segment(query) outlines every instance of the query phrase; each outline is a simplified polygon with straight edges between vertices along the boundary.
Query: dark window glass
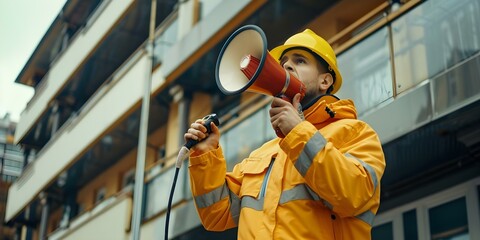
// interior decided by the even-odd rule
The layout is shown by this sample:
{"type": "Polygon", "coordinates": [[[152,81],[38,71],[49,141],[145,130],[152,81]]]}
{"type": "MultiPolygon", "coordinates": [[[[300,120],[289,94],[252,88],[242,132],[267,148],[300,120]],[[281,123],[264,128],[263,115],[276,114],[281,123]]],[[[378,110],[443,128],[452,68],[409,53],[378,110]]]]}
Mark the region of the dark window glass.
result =
{"type": "Polygon", "coordinates": [[[438,240],[469,239],[468,228],[468,224],[466,208],[466,201],[465,196],[461,198],[457,199],[433,208],[429,209],[430,232],[432,240],[438,240]]]}
{"type": "Polygon", "coordinates": [[[414,209],[407,212],[403,213],[403,218],[404,234],[404,238],[410,240],[418,240],[418,235],[416,214],[416,210],[414,209]]]}
{"type": "Polygon", "coordinates": [[[393,226],[392,222],[390,222],[377,226],[373,227],[372,232],[372,240],[393,240],[393,226]]]}

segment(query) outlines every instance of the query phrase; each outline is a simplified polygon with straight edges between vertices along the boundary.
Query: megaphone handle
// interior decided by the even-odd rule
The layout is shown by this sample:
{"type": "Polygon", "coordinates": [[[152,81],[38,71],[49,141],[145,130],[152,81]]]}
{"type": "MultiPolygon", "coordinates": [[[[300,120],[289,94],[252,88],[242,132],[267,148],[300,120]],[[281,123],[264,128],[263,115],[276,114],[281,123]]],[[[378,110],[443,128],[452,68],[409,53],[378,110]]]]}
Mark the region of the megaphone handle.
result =
{"type": "Polygon", "coordinates": [[[282,138],[286,137],[285,136],[278,127],[277,129],[276,127],[275,132],[277,136],[277,137],[282,138]]]}
{"type": "MultiPolygon", "coordinates": [[[[211,129],[210,125],[212,121],[217,127],[220,124],[217,115],[214,113],[212,113],[202,118],[203,121],[204,119],[204,124],[203,124],[207,129],[207,133],[211,133],[211,129]]],[[[184,146],[189,149],[198,143],[199,141],[191,139],[187,141],[187,142],[184,146]]]]}
{"type": "MultiPolygon", "coordinates": [[[[291,103],[292,101],[292,99],[291,99],[287,96],[283,94],[282,94],[275,96],[291,103]]],[[[278,127],[277,129],[276,127],[275,132],[278,138],[284,138],[285,136],[278,127]]]]}

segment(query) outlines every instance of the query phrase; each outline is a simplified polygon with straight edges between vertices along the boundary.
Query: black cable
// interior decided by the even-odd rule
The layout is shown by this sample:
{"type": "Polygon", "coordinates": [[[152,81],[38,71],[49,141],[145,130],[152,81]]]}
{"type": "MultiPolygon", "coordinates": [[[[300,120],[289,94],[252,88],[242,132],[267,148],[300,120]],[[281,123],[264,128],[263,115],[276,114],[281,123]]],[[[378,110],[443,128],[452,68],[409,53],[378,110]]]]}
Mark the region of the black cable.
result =
{"type": "Polygon", "coordinates": [[[168,240],[168,232],[170,215],[172,202],[175,188],[180,168],[176,168],[175,171],[174,177],[170,193],[167,209],[167,212],[165,226],[165,240],[168,240]]]}
{"type": "MultiPolygon", "coordinates": [[[[167,212],[165,226],[165,235],[164,240],[168,240],[168,232],[171,207],[173,199],[175,187],[179,172],[184,160],[188,157],[190,148],[197,144],[199,141],[194,140],[190,139],[180,150],[177,157],[175,167],[176,167],[173,181],[169,198],[167,208],[167,212]]],[[[210,126],[211,122],[218,126],[219,122],[217,115],[214,113],[206,116],[202,119],[205,121],[203,124],[207,129],[207,133],[211,133],[211,128],[210,126]]]]}

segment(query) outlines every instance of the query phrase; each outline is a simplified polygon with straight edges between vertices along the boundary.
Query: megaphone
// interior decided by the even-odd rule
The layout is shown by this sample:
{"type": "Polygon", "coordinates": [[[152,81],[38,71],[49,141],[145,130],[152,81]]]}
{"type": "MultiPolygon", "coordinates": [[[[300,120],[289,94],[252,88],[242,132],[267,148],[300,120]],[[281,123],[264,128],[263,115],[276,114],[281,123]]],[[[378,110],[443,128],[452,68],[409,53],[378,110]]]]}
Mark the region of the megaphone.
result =
{"type": "Polygon", "coordinates": [[[227,40],[222,48],[217,60],[216,69],[216,82],[220,90],[227,95],[232,95],[247,91],[278,97],[286,96],[290,101],[298,92],[304,97],[306,91],[304,84],[282,67],[267,51],[267,40],[265,34],[261,28],[255,25],[246,25],[236,30],[227,40]]]}
{"type": "MultiPolygon", "coordinates": [[[[296,93],[300,93],[303,99],[306,89],[305,85],[299,80],[283,68],[267,51],[267,40],[265,34],[261,28],[255,25],[246,25],[236,30],[227,40],[222,48],[217,60],[215,75],[217,85],[222,92],[227,95],[232,95],[241,93],[245,91],[253,92],[276,97],[280,97],[291,102],[296,93]]],[[[277,136],[283,137],[283,133],[276,129],[277,136]]]]}

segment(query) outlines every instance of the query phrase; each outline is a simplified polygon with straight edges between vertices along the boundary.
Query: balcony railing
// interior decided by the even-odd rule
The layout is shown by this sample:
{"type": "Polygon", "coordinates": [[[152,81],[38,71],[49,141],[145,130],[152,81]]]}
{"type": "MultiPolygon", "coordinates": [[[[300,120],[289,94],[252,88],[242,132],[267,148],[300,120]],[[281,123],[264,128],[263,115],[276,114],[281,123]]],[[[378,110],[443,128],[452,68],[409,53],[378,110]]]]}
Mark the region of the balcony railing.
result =
{"type": "Polygon", "coordinates": [[[116,195],[106,199],[98,204],[92,209],[83,213],[71,221],[68,226],[56,228],[48,237],[49,240],[64,239],[79,239],[125,239],[130,226],[130,220],[132,204],[132,193],[128,191],[126,192],[121,192],[116,195]]]}
{"type": "Polygon", "coordinates": [[[359,34],[354,45],[348,42],[340,47],[341,51],[338,57],[338,64],[344,80],[342,88],[337,95],[342,98],[352,98],[355,102],[360,117],[369,114],[385,102],[390,101],[398,96],[430,79],[433,85],[440,84],[441,79],[436,77],[451,71],[454,66],[465,63],[469,65],[467,72],[459,72],[454,80],[448,81],[456,86],[455,91],[457,102],[473,97],[480,88],[475,82],[475,76],[478,76],[478,63],[475,57],[480,51],[478,24],[480,20],[480,4],[474,0],[458,2],[446,0],[429,1],[421,3],[413,0],[399,10],[404,15],[394,12],[384,17],[381,25],[374,25],[365,30],[365,34],[359,34]]]}

